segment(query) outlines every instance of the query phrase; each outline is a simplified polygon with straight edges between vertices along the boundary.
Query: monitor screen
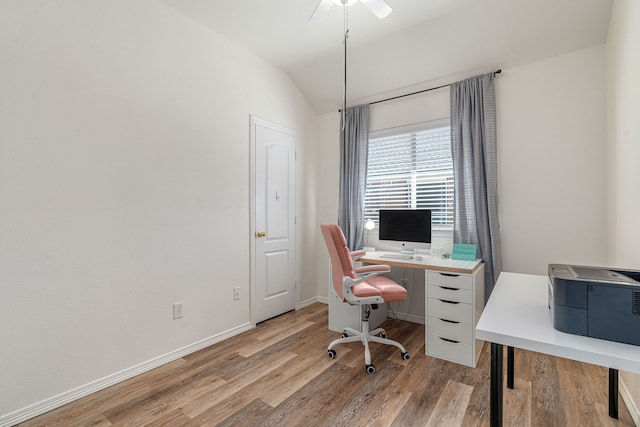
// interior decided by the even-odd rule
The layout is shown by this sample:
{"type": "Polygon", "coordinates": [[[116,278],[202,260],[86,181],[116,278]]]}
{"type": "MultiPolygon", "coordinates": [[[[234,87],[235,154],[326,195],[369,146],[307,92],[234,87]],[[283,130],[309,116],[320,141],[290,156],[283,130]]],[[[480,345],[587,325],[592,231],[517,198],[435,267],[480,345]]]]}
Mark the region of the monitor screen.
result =
{"type": "Polygon", "coordinates": [[[400,242],[403,249],[429,248],[431,241],[431,210],[424,209],[412,210],[389,210],[381,209],[379,212],[379,241],[400,242]]]}

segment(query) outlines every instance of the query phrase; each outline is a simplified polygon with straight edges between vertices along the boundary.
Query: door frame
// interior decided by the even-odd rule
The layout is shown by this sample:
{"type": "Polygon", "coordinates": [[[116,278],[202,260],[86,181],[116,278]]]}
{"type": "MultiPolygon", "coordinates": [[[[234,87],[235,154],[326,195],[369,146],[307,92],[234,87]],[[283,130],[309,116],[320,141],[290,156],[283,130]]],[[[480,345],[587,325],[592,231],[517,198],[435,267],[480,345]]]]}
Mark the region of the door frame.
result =
{"type": "Polygon", "coordinates": [[[249,193],[250,201],[250,257],[250,282],[249,286],[250,300],[250,318],[251,326],[255,328],[256,324],[255,318],[256,292],[256,259],[255,255],[256,245],[256,198],[256,137],[255,126],[260,125],[282,133],[290,135],[294,137],[294,150],[295,154],[294,175],[294,187],[292,193],[292,198],[294,205],[294,235],[292,240],[294,255],[294,304],[295,310],[300,310],[300,301],[298,239],[298,227],[297,220],[298,212],[297,199],[298,177],[297,159],[298,139],[297,132],[286,127],[251,114],[250,117],[250,177],[249,181],[250,189],[249,193]]]}

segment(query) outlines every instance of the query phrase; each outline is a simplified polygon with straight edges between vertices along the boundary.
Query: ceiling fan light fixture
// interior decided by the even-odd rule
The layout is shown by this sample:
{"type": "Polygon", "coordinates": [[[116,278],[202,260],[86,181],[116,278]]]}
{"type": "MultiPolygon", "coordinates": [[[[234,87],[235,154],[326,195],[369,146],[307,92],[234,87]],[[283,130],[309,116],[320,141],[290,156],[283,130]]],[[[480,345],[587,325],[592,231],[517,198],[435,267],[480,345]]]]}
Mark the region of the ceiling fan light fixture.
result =
{"type": "MultiPolygon", "coordinates": [[[[319,21],[328,14],[329,10],[334,3],[345,8],[352,5],[358,1],[358,0],[318,0],[316,7],[309,19],[309,21],[319,21]]],[[[385,0],[360,0],[364,5],[380,19],[387,17],[391,13],[392,9],[386,2],[385,0]]]]}
{"type": "Polygon", "coordinates": [[[380,19],[384,19],[392,12],[392,8],[383,0],[360,0],[366,6],[380,19]]]}

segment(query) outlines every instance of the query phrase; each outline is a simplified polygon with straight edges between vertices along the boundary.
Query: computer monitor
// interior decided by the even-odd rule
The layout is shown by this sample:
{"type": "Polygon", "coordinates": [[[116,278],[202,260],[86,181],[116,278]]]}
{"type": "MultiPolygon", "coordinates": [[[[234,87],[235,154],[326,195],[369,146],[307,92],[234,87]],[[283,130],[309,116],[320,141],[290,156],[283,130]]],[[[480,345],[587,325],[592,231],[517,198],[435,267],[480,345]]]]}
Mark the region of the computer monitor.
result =
{"type": "Polygon", "coordinates": [[[379,243],[384,246],[389,246],[400,251],[414,253],[416,249],[430,249],[431,245],[431,210],[424,209],[406,210],[399,210],[381,209],[379,212],[379,243]]]}

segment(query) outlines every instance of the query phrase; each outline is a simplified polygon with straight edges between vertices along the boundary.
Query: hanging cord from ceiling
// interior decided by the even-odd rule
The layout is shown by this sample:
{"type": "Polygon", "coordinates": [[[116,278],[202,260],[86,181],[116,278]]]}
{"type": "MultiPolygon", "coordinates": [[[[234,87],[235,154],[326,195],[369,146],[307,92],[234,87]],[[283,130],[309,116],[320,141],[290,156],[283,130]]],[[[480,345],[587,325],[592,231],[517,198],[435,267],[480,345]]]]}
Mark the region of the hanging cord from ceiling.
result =
{"type": "MultiPolygon", "coordinates": [[[[343,26],[344,36],[343,40],[344,50],[344,69],[343,92],[343,97],[342,120],[342,129],[343,133],[346,133],[346,127],[345,129],[346,119],[346,114],[347,92],[347,43],[349,30],[348,19],[348,7],[345,3],[343,6],[343,26]]],[[[346,134],[345,139],[346,141],[346,134]]]]}

